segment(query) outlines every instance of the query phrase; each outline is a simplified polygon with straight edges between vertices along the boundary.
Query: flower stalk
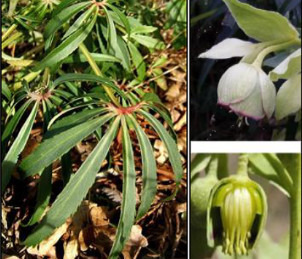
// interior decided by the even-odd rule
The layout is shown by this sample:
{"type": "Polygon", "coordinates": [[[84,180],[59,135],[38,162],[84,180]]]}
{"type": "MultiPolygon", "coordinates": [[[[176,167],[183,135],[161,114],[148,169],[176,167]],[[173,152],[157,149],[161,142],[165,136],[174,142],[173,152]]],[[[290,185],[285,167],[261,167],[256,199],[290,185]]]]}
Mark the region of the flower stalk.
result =
{"type": "Polygon", "coordinates": [[[241,154],[238,159],[237,175],[248,176],[248,155],[246,154],[241,154]]]}
{"type": "Polygon", "coordinates": [[[300,259],[301,257],[301,155],[298,155],[296,161],[294,162],[298,163],[297,169],[294,181],[294,187],[291,195],[290,202],[291,213],[290,232],[290,241],[289,258],[292,259],[300,259]]]}
{"type": "Polygon", "coordinates": [[[294,39],[289,41],[274,45],[272,45],[268,47],[261,51],[253,63],[255,66],[260,67],[262,66],[263,61],[267,55],[273,52],[281,51],[281,50],[289,48],[295,45],[297,45],[301,44],[301,40],[294,39]]]}

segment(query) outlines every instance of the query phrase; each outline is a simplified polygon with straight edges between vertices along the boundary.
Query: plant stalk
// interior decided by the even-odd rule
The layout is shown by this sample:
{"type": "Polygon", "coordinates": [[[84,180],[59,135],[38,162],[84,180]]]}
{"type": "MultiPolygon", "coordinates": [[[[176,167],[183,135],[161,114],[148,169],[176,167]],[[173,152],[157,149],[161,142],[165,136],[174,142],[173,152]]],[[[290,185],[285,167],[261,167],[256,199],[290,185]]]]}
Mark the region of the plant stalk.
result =
{"type": "MultiPolygon", "coordinates": [[[[92,69],[95,73],[96,75],[101,76],[103,75],[101,71],[96,63],[90,53],[86,47],[82,42],[79,46],[79,48],[86,58],[92,69]]],[[[103,86],[106,92],[111,100],[116,106],[120,107],[120,104],[114,95],[114,94],[111,88],[107,87],[108,86],[103,86]]]]}
{"type": "Polygon", "coordinates": [[[247,176],[248,174],[248,164],[249,160],[248,158],[248,154],[240,154],[240,155],[238,159],[237,175],[247,176]]]}
{"type": "Polygon", "coordinates": [[[291,47],[295,45],[297,45],[301,44],[301,40],[299,39],[294,39],[292,40],[278,44],[270,46],[261,51],[256,59],[253,63],[256,66],[261,67],[264,59],[267,55],[273,52],[281,51],[282,50],[291,47]]]}
{"type": "Polygon", "coordinates": [[[296,176],[294,182],[294,187],[293,185],[290,201],[291,218],[289,219],[291,220],[290,225],[290,240],[289,259],[300,259],[301,257],[301,155],[297,155],[296,161],[294,162],[298,163],[297,168],[296,176]]]}

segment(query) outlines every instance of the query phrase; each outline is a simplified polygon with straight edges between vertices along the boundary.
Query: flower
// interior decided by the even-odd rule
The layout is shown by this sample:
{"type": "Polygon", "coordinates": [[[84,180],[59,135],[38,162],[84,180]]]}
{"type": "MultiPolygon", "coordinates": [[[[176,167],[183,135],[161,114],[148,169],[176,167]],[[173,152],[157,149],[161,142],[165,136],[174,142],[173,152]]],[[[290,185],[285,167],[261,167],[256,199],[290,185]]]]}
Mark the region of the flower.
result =
{"type": "Polygon", "coordinates": [[[240,63],[231,67],[224,73],[219,82],[218,87],[218,104],[228,107],[237,114],[259,120],[265,117],[269,118],[272,116],[275,106],[276,91],[274,85],[265,72],[261,68],[252,64],[240,63]]]}
{"type": "Polygon", "coordinates": [[[236,175],[221,180],[212,190],[208,206],[207,217],[207,222],[209,231],[208,240],[210,246],[216,245],[222,245],[222,249],[225,254],[234,255],[232,254],[244,255],[248,254],[248,251],[254,247],[260,236],[266,220],[267,210],[267,206],[265,193],[259,185],[245,176],[236,175]]]}

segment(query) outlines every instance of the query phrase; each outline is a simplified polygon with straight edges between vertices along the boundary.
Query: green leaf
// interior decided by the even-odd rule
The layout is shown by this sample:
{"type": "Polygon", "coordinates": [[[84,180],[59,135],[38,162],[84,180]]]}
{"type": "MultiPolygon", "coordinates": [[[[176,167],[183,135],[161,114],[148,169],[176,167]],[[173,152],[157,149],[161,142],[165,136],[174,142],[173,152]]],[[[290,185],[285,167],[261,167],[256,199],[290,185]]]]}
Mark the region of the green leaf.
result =
{"type": "Polygon", "coordinates": [[[142,162],[143,168],[142,166],[143,188],[141,198],[141,204],[138,210],[136,220],[138,220],[147,213],[153,201],[156,194],[157,188],[156,189],[157,183],[156,181],[157,177],[156,164],[153,152],[152,146],[147,136],[136,120],[132,115],[128,115],[131,121],[137,136],[139,142],[142,158],[142,162]]]}
{"type": "Polygon", "coordinates": [[[5,82],[5,81],[2,80],[2,86],[1,93],[9,100],[11,99],[11,95],[12,95],[10,90],[5,82]]]}
{"type": "Polygon", "coordinates": [[[108,24],[109,36],[109,40],[111,48],[114,50],[116,57],[119,57],[117,58],[121,59],[123,67],[127,70],[129,71],[130,69],[130,64],[129,59],[127,56],[126,49],[124,48],[123,47],[124,42],[122,41],[118,41],[118,37],[117,35],[115,26],[112,18],[110,13],[104,6],[104,10],[106,14],[108,24]]]}
{"type": "Polygon", "coordinates": [[[51,19],[46,26],[44,32],[44,38],[47,39],[52,35],[59,29],[60,29],[62,25],[66,22],[72,17],[80,11],[90,4],[90,2],[81,2],[68,7],[60,12],[60,13],[51,19]]]}
{"type": "Polygon", "coordinates": [[[90,154],[74,176],[70,180],[55,201],[47,214],[43,218],[41,222],[26,239],[23,244],[27,246],[33,246],[39,243],[51,235],[54,230],[65,222],[67,218],[71,216],[76,210],[92,185],[94,183],[96,175],[109,150],[110,146],[116,135],[121,118],[117,117],[112,124],[102,139],[90,154]]]}
{"type": "Polygon", "coordinates": [[[280,120],[284,118],[289,115],[293,114],[297,112],[301,109],[301,74],[296,74],[290,78],[285,82],[282,85],[278,91],[276,99],[276,105],[275,116],[277,120],[280,120]]]}
{"type": "Polygon", "coordinates": [[[247,35],[259,41],[276,41],[274,40],[287,41],[299,37],[298,33],[288,20],[288,19],[276,12],[259,9],[252,6],[248,4],[242,3],[237,0],[222,0],[225,2],[239,26],[245,33],[247,35]]]}
{"type": "Polygon", "coordinates": [[[29,116],[21,128],[18,135],[9,150],[4,159],[2,163],[2,174],[1,172],[2,180],[1,189],[2,187],[2,194],[10,180],[11,176],[12,173],[15,167],[18,160],[19,155],[23,150],[26,144],[30,134],[35,118],[38,108],[38,102],[36,102],[29,116]]]}
{"type": "Polygon", "coordinates": [[[152,26],[140,25],[138,26],[137,26],[133,28],[131,28],[131,35],[136,34],[140,34],[144,33],[148,34],[146,33],[151,33],[157,30],[157,28],[152,26]]]}
{"type": "Polygon", "coordinates": [[[155,77],[156,78],[155,81],[159,87],[163,90],[167,90],[168,89],[166,80],[163,74],[163,72],[161,68],[157,67],[152,69],[152,73],[155,77]]]}
{"type": "Polygon", "coordinates": [[[72,164],[71,153],[70,151],[68,152],[62,156],[61,160],[62,172],[62,177],[64,185],[64,186],[68,183],[70,179],[73,175],[72,164]]]}
{"type": "Polygon", "coordinates": [[[250,154],[249,157],[249,162],[250,170],[255,174],[259,175],[264,178],[272,182],[273,183],[282,190],[285,190],[288,194],[291,192],[292,180],[288,174],[287,170],[286,169],[276,155],[272,154],[250,154]]]}
{"type": "Polygon", "coordinates": [[[141,54],[138,50],[134,44],[129,41],[130,42],[127,42],[130,52],[132,59],[133,62],[136,68],[138,76],[138,79],[142,81],[143,80],[144,80],[146,73],[146,68],[144,60],[141,54]]]}
{"type": "MultiPolygon", "coordinates": [[[[121,60],[111,55],[95,53],[90,53],[93,58],[96,62],[121,62],[121,60]]],[[[81,63],[88,62],[84,55],[82,54],[79,55],[75,54],[77,55],[72,55],[67,57],[67,58],[63,60],[63,63],[68,63],[66,64],[75,63],[81,63]]]]}
{"type": "Polygon", "coordinates": [[[56,64],[57,64],[71,54],[86,38],[92,29],[95,23],[97,15],[97,12],[95,12],[93,18],[84,26],[83,26],[69,37],[61,43],[58,47],[54,49],[41,61],[34,67],[35,72],[36,71],[44,69],[46,67],[50,67],[56,64]]]}
{"type": "Polygon", "coordinates": [[[55,8],[52,14],[52,17],[56,16],[59,13],[63,10],[68,6],[74,2],[78,0],[64,0],[62,1],[61,1],[59,5],[55,8]]]}
{"type": "Polygon", "coordinates": [[[116,85],[109,80],[105,78],[97,76],[98,75],[84,74],[66,74],[55,80],[53,84],[53,88],[67,81],[88,81],[97,82],[105,85],[113,89],[122,97],[126,99],[128,99],[128,98],[123,91],[119,89],[116,85]]]}
{"type": "Polygon", "coordinates": [[[154,49],[163,49],[164,47],[164,43],[161,41],[151,37],[143,35],[138,35],[134,34],[130,36],[132,38],[142,45],[146,46],[147,48],[154,49]]]}
{"type": "Polygon", "coordinates": [[[117,54],[116,52],[117,57],[121,59],[122,61],[122,63],[125,69],[130,72],[131,70],[131,68],[130,55],[127,47],[126,44],[120,35],[117,35],[117,42],[119,49],[117,54]]]}
{"type": "MultiPolygon", "coordinates": [[[[73,24],[69,28],[66,32],[62,38],[62,40],[63,40],[72,34],[81,27],[83,23],[84,23],[86,19],[88,19],[91,14],[95,9],[96,8],[91,7],[85,12],[80,15],[73,24]]],[[[65,12],[64,10],[63,12],[65,12]]]]}
{"type": "Polygon", "coordinates": [[[142,96],[142,101],[148,102],[159,103],[157,104],[162,104],[162,102],[158,95],[154,93],[144,93],[143,98],[142,96]]]}
{"type": "Polygon", "coordinates": [[[193,159],[191,163],[191,173],[190,171],[191,180],[199,173],[207,167],[212,157],[212,155],[210,154],[196,154],[196,155],[193,159]]]}
{"type": "Polygon", "coordinates": [[[182,165],[180,154],[178,150],[178,148],[175,142],[169,134],[161,123],[153,116],[147,112],[143,110],[138,110],[138,112],[142,114],[149,122],[153,128],[154,128],[165,145],[169,155],[169,159],[174,173],[175,175],[175,181],[177,185],[179,185],[183,174],[183,170],[182,165]]]}
{"type": "MultiPolygon", "coordinates": [[[[32,102],[34,101],[30,99],[31,100],[26,101],[18,110],[12,117],[5,127],[1,137],[1,141],[3,145],[3,147],[6,147],[6,145],[11,137],[11,136],[19,122],[24,113],[32,102]]],[[[3,149],[2,151],[4,151],[3,149]]]]}
{"type": "MultiPolygon", "coordinates": [[[[69,112],[80,107],[74,107],[67,110],[64,110],[60,113],[53,117],[48,126],[51,129],[45,134],[45,138],[48,138],[65,130],[71,128],[84,122],[98,115],[100,115],[107,111],[106,110],[106,109],[102,107],[100,108],[96,108],[92,109],[84,110],[75,114],[72,114],[61,119],[57,121],[56,120],[58,119],[67,112],[69,112]]],[[[87,105],[83,106],[84,107],[87,105]]]]}
{"type": "Polygon", "coordinates": [[[294,75],[299,73],[300,71],[301,73],[301,48],[294,52],[285,59],[273,70],[269,73],[270,78],[274,81],[276,81],[281,78],[284,79],[288,79],[294,75]]]}
{"type": "Polygon", "coordinates": [[[52,165],[48,167],[43,171],[39,180],[38,186],[37,199],[34,212],[30,219],[26,224],[22,224],[23,227],[30,226],[31,226],[38,222],[41,218],[43,214],[49,203],[51,194],[52,180],[52,165]]]}
{"type": "MultiPolygon", "coordinates": [[[[277,154],[277,156],[291,176],[291,177],[295,182],[295,179],[299,179],[298,178],[297,174],[301,173],[300,164],[301,158],[301,154],[277,154]]],[[[294,190],[292,191],[297,191],[295,190],[294,190]]]]}
{"type": "Polygon", "coordinates": [[[67,152],[80,141],[112,118],[115,114],[110,113],[101,117],[91,120],[85,122],[81,124],[66,130],[54,136],[43,141],[28,157],[24,159],[20,165],[20,167],[24,173],[24,178],[38,173],[54,161],[59,158],[67,152]]]}
{"type": "Polygon", "coordinates": [[[111,8],[113,12],[116,13],[124,26],[126,30],[127,34],[130,34],[130,30],[131,30],[129,22],[127,19],[127,18],[119,9],[112,5],[108,3],[106,5],[111,8]]]}
{"type": "Polygon", "coordinates": [[[176,143],[177,141],[177,135],[175,131],[174,130],[174,126],[168,110],[162,105],[161,108],[158,107],[154,105],[147,104],[146,106],[148,107],[159,114],[165,121],[168,124],[170,133],[173,138],[176,143]]]}
{"type": "Polygon", "coordinates": [[[134,156],[132,148],[132,144],[126,122],[125,117],[122,117],[122,132],[123,154],[123,196],[121,208],[121,214],[118,225],[115,240],[110,252],[109,259],[117,259],[122,251],[130,235],[132,227],[134,222],[136,202],[136,188],[135,190],[136,175],[134,161],[134,156]]]}

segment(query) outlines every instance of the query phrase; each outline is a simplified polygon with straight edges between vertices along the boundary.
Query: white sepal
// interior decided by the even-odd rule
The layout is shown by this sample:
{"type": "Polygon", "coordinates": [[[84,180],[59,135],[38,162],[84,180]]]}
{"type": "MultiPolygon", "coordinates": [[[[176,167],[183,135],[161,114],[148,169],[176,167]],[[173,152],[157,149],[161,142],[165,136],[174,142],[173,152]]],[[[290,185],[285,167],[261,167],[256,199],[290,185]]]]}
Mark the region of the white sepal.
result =
{"type": "Polygon", "coordinates": [[[250,42],[241,40],[234,38],[229,38],[213,46],[212,48],[205,52],[200,54],[199,58],[222,59],[226,59],[234,57],[242,57],[250,54],[257,48],[257,44],[254,44],[250,42]]]}

